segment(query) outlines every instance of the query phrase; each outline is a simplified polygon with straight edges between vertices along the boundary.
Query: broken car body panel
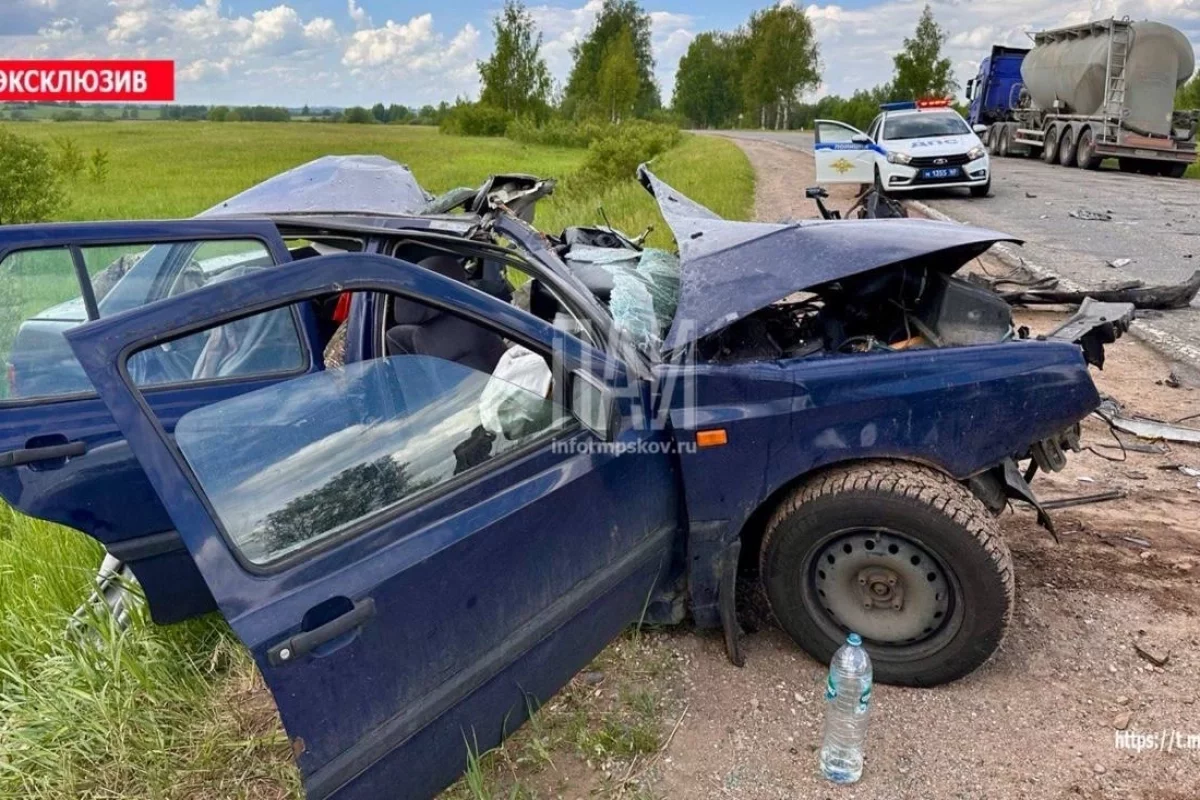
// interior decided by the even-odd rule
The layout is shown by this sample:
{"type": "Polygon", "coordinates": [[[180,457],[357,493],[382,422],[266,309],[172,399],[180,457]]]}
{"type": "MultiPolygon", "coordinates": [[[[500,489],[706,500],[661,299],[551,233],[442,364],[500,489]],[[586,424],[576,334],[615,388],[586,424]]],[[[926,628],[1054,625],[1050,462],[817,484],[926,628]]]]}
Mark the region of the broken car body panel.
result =
{"type": "Polygon", "coordinates": [[[419,212],[433,199],[418,183],[408,167],[381,156],[350,155],[322,157],[275,176],[201,213],[199,217],[212,217],[246,215],[337,213],[342,214],[413,214],[419,212]]]}
{"type": "Polygon", "coordinates": [[[932,269],[952,273],[996,243],[1021,241],[1006,234],[957,224],[922,220],[853,220],[768,223],[725,220],[667,185],[642,165],[638,177],[654,197],[678,244],[682,263],[682,285],[675,321],[664,343],[665,350],[676,350],[793,293],[918,260],[932,269]]]}
{"type": "MultiPolygon", "coordinates": [[[[75,327],[65,335],[96,391],[90,412],[123,437],[174,528],[181,551],[254,657],[276,698],[311,797],[430,796],[462,772],[468,747],[482,751],[496,744],[633,619],[680,622],[688,607],[701,627],[724,625],[731,655],[738,650],[733,590],[740,549],[785,491],[831,465],[889,457],[926,464],[960,480],[992,481],[1043,440],[1056,439],[1099,403],[1078,346],[1066,342],[1015,341],[1010,319],[948,275],[1003,235],[909,220],[766,225],[722,220],[642,170],[681,246],[681,286],[666,348],[639,345],[584,273],[614,259],[657,270],[637,241],[619,235],[610,258],[597,251],[607,229],[571,229],[579,238],[545,236],[522,219],[548,186],[514,175],[444,201],[473,212],[454,217],[406,215],[367,196],[350,201],[365,212],[345,215],[302,197],[290,206],[284,185],[305,186],[295,174],[271,192],[250,193],[221,213],[254,214],[275,207],[270,225],[298,238],[360,237],[365,253],[298,257],[280,270],[237,277],[75,327]],[[611,403],[612,414],[586,418],[556,394],[563,425],[482,471],[455,472],[444,488],[357,518],[317,545],[267,558],[240,538],[230,487],[258,500],[258,516],[278,507],[250,478],[273,475],[273,489],[311,493],[307,482],[342,458],[395,436],[397,417],[470,380],[469,370],[445,360],[431,373],[417,373],[439,359],[380,350],[390,295],[398,295],[485,325],[533,350],[555,354],[554,386],[590,388],[611,403]],[[299,307],[352,295],[345,365],[260,382],[143,390],[125,366],[133,353],[276,307],[299,307]],[[517,265],[576,316],[577,329],[556,328],[562,314],[527,312],[405,258],[406,247],[434,247],[484,266],[494,259],[517,265]],[[730,330],[764,324],[764,317],[795,332],[796,341],[762,351],[722,347],[730,330]],[[876,301],[899,296],[919,301],[884,328],[876,301]],[[692,451],[699,431],[720,428],[724,444],[692,451]],[[159,397],[196,400],[173,416],[159,397]],[[345,417],[340,440],[319,429],[345,417]],[[782,300],[807,288],[817,300],[782,300]]],[[[85,530],[89,509],[60,497],[56,517],[85,530]]],[[[0,464],[0,478],[52,466],[0,464]]],[[[0,483],[6,498],[26,510],[18,484],[0,483]]],[[[376,164],[399,185],[409,178],[376,164]]],[[[611,274],[610,290],[631,276],[611,274]]],[[[21,410],[36,419],[46,405],[21,410]]],[[[313,332],[311,354],[325,345],[313,332]]],[[[117,234],[133,223],[108,223],[117,234]]]]}
{"type": "MultiPolygon", "coordinates": [[[[508,462],[414,507],[373,515],[349,535],[276,565],[252,565],[231,542],[232,529],[209,482],[161,425],[129,378],[124,364],[133,350],[270,306],[282,306],[333,291],[389,291],[494,322],[511,337],[560,354],[564,370],[595,369],[622,383],[620,366],[527,313],[422,268],[379,255],[344,255],[312,259],[280,273],[248,276],[225,287],[212,287],[73,330],[67,337],[168,509],[227,619],[253,654],[271,688],[294,744],[310,797],[376,797],[403,787],[403,796],[429,796],[457,776],[469,746],[487,750],[524,719],[532,703],[548,697],[642,611],[646,599],[669,566],[677,535],[677,480],[667,452],[651,457],[553,446],[593,437],[574,423],[508,462]],[[325,636],[304,653],[296,643],[313,636],[325,636]],[[564,507],[578,509],[569,526],[560,524],[564,507]]],[[[304,405],[343,388],[348,404],[361,403],[360,384],[351,379],[367,365],[356,364],[267,389],[203,411],[224,416],[237,438],[275,436],[329,410],[304,405]]],[[[642,432],[622,423],[617,441],[665,440],[666,432],[642,432]]],[[[333,456],[348,444],[328,437],[313,442],[333,456]]],[[[406,402],[395,395],[383,405],[406,402]]],[[[634,413],[627,401],[621,416],[634,413]]]]}

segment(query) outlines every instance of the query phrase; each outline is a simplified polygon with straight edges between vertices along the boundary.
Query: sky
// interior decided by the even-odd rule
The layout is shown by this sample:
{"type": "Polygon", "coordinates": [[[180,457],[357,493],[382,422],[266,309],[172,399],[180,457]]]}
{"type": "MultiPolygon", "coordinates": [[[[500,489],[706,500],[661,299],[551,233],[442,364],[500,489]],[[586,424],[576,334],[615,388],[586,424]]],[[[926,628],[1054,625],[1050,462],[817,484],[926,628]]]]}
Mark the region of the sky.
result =
{"type": "MultiPolygon", "coordinates": [[[[491,21],[503,0],[201,0],[0,0],[0,51],[6,58],[168,58],[176,61],[178,102],[199,104],[370,105],[379,102],[418,105],[478,95],[476,61],[492,51],[491,21]]],[[[1111,16],[1149,18],[1175,25],[1200,46],[1200,0],[931,0],[935,17],[950,35],[946,52],[952,59],[959,85],[965,85],[992,43],[1017,45],[1029,41],[1025,32],[1111,16]]],[[[828,93],[847,94],[889,79],[893,56],[913,30],[925,0],[844,0],[834,3],[781,0],[802,7],[813,21],[820,48],[824,80],[812,96],[828,93]]],[[[767,3],[730,0],[641,0],[652,19],[656,76],[666,103],[670,100],[677,63],[696,34],[709,30],[732,30],[767,3]]],[[[527,4],[544,35],[543,53],[556,80],[564,83],[571,67],[570,47],[589,31],[601,0],[530,0],[527,4]]]]}

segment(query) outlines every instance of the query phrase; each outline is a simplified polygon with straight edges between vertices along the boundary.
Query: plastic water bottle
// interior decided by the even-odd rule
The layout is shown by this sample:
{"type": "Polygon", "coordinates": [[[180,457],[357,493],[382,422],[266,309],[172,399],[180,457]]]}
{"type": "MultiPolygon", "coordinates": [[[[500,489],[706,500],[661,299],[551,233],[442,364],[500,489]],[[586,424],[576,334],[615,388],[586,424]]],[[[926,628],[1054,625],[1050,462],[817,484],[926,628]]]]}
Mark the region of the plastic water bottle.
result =
{"type": "Polygon", "coordinates": [[[870,659],[858,634],[852,632],[844,645],[837,650],[831,662],[826,689],[826,712],[822,747],[820,753],[820,766],[823,777],[835,783],[842,784],[855,783],[862,775],[863,757],[873,685],[873,670],[870,659]]]}

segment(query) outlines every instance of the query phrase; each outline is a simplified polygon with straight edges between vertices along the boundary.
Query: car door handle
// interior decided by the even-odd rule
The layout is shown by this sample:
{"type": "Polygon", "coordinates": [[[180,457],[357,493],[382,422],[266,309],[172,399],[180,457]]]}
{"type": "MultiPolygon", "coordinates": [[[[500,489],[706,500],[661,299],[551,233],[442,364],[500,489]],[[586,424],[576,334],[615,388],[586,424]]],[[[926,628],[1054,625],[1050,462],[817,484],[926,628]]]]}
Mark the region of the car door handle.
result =
{"type": "Polygon", "coordinates": [[[272,647],[268,652],[268,660],[274,667],[290,663],[310,652],[319,645],[337,638],[355,629],[375,614],[375,601],[368,597],[356,602],[351,610],[316,628],[296,635],[272,647]]]}
{"type": "Polygon", "coordinates": [[[75,441],[62,444],[40,447],[28,448],[0,453],[0,468],[10,467],[61,458],[75,457],[84,455],[88,449],[84,441],[75,441]]]}

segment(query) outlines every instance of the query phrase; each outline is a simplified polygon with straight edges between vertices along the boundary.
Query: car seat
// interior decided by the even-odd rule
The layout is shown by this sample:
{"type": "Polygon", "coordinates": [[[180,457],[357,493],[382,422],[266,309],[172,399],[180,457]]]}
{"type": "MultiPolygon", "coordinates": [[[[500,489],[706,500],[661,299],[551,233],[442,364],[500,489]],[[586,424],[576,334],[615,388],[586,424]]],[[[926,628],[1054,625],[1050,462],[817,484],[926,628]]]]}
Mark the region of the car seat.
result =
{"type": "MultiPolygon", "coordinates": [[[[427,305],[402,298],[394,298],[392,308],[392,325],[385,334],[388,355],[427,355],[455,362],[486,373],[492,372],[506,348],[502,338],[497,334],[477,324],[427,305]]],[[[466,270],[459,259],[449,255],[434,255],[421,260],[418,265],[444,276],[467,283],[466,270]]]]}

